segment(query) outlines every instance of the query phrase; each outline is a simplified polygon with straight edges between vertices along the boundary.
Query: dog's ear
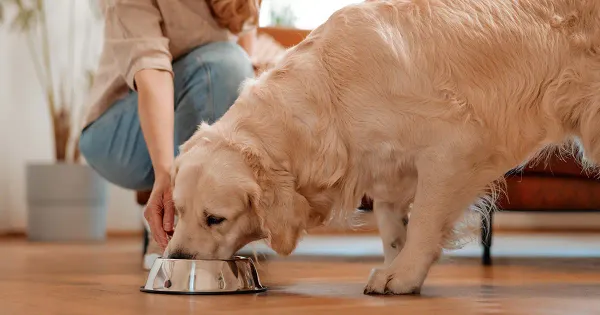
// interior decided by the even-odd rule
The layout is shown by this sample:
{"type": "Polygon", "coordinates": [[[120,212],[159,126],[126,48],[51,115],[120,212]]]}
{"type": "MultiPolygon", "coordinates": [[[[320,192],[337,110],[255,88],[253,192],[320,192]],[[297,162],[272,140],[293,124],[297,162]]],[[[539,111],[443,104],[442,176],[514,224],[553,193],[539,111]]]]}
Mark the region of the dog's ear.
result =
{"type": "Polygon", "coordinates": [[[210,143],[211,141],[207,138],[196,133],[195,135],[179,147],[179,154],[175,158],[172,166],[170,171],[172,186],[174,183],[177,175],[179,171],[181,165],[181,161],[184,156],[191,152],[200,145],[205,145],[210,143]]]}
{"type": "Polygon", "coordinates": [[[293,252],[302,233],[306,230],[310,212],[310,206],[306,198],[296,191],[295,180],[291,174],[284,170],[275,170],[265,165],[265,161],[253,150],[247,147],[240,149],[246,162],[253,170],[260,189],[257,193],[251,194],[250,199],[254,209],[261,221],[261,227],[266,235],[270,247],[279,255],[286,256],[293,252]]]}
{"type": "Polygon", "coordinates": [[[263,202],[258,204],[262,209],[262,213],[263,223],[268,235],[267,239],[271,248],[280,255],[287,256],[293,252],[301,235],[307,229],[307,223],[310,213],[310,206],[307,200],[295,190],[295,186],[292,180],[284,179],[290,175],[279,174],[275,180],[263,191],[263,202]]]}

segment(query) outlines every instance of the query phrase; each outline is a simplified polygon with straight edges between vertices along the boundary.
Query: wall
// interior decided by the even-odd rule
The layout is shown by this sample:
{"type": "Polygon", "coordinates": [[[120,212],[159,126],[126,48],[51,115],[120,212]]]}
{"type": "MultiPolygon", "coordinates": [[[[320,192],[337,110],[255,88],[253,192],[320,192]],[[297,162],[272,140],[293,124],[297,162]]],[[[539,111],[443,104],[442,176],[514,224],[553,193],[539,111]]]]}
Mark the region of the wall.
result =
{"type": "Polygon", "coordinates": [[[547,213],[515,212],[504,212],[496,214],[494,224],[500,228],[514,230],[553,230],[584,231],[600,231],[600,213],[547,213]]]}
{"type": "MultiPolygon", "coordinates": [[[[40,85],[36,79],[35,72],[24,35],[9,31],[4,25],[0,30],[0,126],[2,156],[0,166],[0,231],[25,231],[27,219],[25,188],[25,168],[28,162],[38,162],[49,163],[53,162],[53,151],[49,116],[40,85]]],[[[102,22],[89,24],[90,16],[86,1],[53,0],[48,13],[51,37],[52,54],[55,64],[78,65],[93,61],[97,56],[102,46],[102,22]],[[76,39],[79,46],[78,50],[85,51],[86,58],[70,60],[73,56],[63,49],[68,46],[69,23],[65,22],[70,15],[69,3],[76,3],[76,39]],[[85,31],[87,27],[91,28],[89,33],[85,31]]],[[[135,202],[135,194],[110,185],[108,209],[108,228],[112,231],[141,231],[141,211],[135,202]]]]}
{"type": "MultiPolygon", "coordinates": [[[[0,28],[0,146],[1,160],[6,160],[10,159],[11,151],[8,143],[10,139],[7,135],[9,135],[8,115],[10,107],[5,103],[10,99],[9,94],[10,91],[7,83],[9,78],[9,72],[2,69],[7,69],[10,63],[8,57],[8,46],[3,44],[8,42],[8,35],[6,31],[0,28]]],[[[9,228],[9,208],[8,204],[9,196],[9,167],[8,163],[0,163],[0,233],[9,228]]]]}

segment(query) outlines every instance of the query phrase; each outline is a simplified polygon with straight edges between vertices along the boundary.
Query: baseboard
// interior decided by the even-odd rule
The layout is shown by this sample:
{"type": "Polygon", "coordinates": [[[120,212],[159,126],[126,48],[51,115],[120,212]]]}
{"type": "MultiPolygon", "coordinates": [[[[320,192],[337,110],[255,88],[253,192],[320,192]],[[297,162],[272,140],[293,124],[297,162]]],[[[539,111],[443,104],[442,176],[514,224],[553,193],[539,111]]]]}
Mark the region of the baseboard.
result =
{"type": "MultiPolygon", "coordinates": [[[[124,238],[137,237],[141,238],[143,236],[143,232],[140,230],[118,230],[110,231],[110,229],[107,233],[107,238],[124,238]]],[[[27,236],[26,231],[7,231],[5,232],[1,232],[0,235],[1,238],[26,238],[27,236]]]]}
{"type": "Polygon", "coordinates": [[[122,238],[133,237],[143,237],[143,231],[141,230],[133,231],[125,231],[119,230],[121,231],[108,231],[107,233],[107,237],[112,238],[119,238],[124,237],[122,238]]]}
{"type": "MultiPolygon", "coordinates": [[[[600,228],[579,228],[575,229],[571,228],[541,227],[531,228],[509,227],[498,226],[494,228],[494,234],[558,234],[562,233],[575,234],[589,234],[600,233],[600,228]]],[[[335,227],[320,227],[307,232],[311,235],[328,235],[342,236],[344,235],[353,236],[368,235],[366,236],[378,235],[377,229],[366,227],[358,229],[335,227]]],[[[109,230],[107,233],[107,238],[142,238],[143,234],[142,230],[109,230]]],[[[8,231],[0,233],[0,238],[24,238],[28,235],[23,231],[8,231]]]]}
{"type": "Polygon", "coordinates": [[[0,237],[5,238],[21,238],[26,237],[26,233],[25,232],[11,231],[4,231],[0,233],[0,237]]]}
{"type": "Polygon", "coordinates": [[[322,228],[317,228],[309,231],[308,234],[311,235],[377,235],[379,230],[373,229],[360,229],[362,230],[350,229],[334,228],[320,227],[322,228]]]}
{"type": "Polygon", "coordinates": [[[506,227],[498,227],[494,226],[494,234],[498,233],[509,234],[547,234],[593,234],[600,233],[600,228],[579,228],[575,229],[571,228],[542,227],[530,228],[506,227]]]}

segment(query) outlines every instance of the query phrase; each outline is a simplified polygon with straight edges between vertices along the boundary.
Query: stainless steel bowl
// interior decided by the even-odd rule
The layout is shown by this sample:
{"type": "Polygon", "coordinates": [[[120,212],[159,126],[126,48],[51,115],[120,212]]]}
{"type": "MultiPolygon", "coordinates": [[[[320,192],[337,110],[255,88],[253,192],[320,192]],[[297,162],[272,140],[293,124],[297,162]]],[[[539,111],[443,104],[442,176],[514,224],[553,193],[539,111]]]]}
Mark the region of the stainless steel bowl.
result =
{"type": "Polygon", "coordinates": [[[141,292],[171,294],[194,294],[201,295],[247,293],[258,293],[266,291],[266,287],[262,286],[255,266],[251,259],[243,257],[235,257],[228,260],[200,260],[168,259],[160,258],[156,259],[149,273],[145,286],[141,288],[141,292]]]}

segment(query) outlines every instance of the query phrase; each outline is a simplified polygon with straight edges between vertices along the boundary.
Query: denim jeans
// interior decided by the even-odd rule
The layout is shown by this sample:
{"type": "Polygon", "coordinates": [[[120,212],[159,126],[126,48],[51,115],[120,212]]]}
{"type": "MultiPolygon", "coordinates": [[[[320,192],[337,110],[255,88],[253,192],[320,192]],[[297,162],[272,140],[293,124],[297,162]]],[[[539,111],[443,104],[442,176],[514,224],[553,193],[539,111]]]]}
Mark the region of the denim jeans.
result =
{"type": "MultiPolygon", "coordinates": [[[[226,112],[237,98],[240,85],[246,78],[253,76],[253,69],[248,56],[242,48],[233,42],[218,42],[201,46],[176,60],[173,65],[174,76],[174,119],[174,155],[178,154],[178,147],[190,138],[202,121],[213,123],[226,112]]],[[[153,167],[141,129],[138,112],[138,92],[131,91],[129,95],[117,101],[96,120],[84,128],[81,135],[79,145],[82,154],[90,166],[110,182],[124,188],[138,190],[148,190],[152,188],[154,181],[153,167]]]]}

